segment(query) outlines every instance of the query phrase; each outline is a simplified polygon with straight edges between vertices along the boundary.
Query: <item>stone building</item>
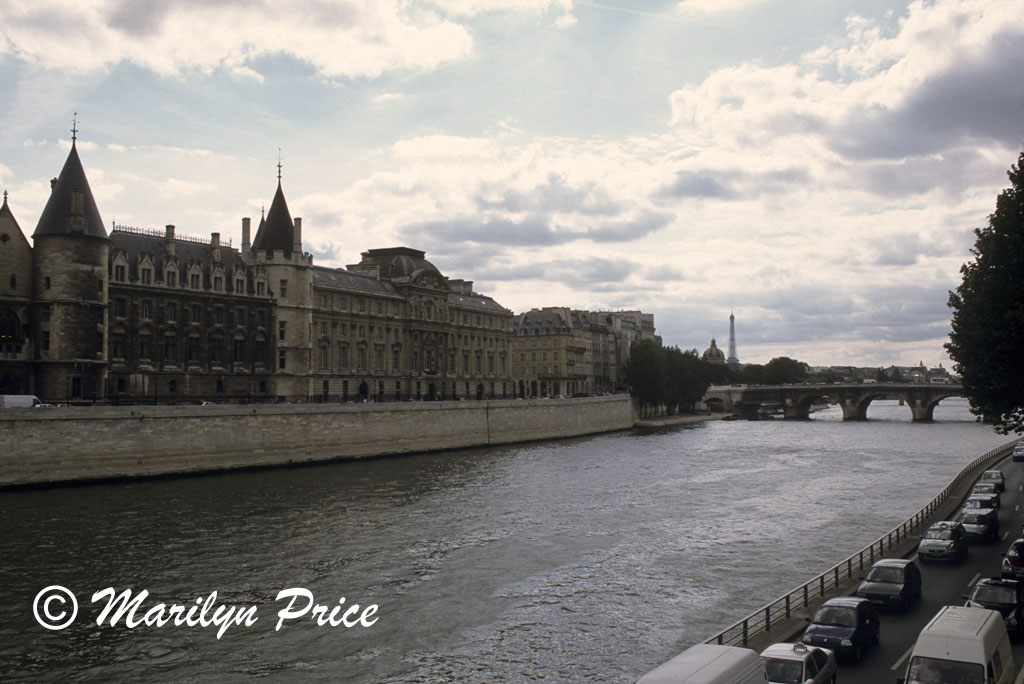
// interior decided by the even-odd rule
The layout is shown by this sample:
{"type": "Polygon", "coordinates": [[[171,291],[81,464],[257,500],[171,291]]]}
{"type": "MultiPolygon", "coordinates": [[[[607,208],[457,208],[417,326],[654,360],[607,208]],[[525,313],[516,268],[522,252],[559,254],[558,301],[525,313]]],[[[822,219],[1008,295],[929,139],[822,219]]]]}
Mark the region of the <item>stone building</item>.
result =
{"type": "Polygon", "coordinates": [[[661,340],[654,334],[653,315],[640,312],[591,312],[560,307],[544,307],[521,314],[515,319],[515,338],[513,343],[512,370],[518,395],[523,397],[591,395],[621,390],[624,386],[622,375],[632,342],[643,339],[661,340]]]}
{"type": "Polygon", "coordinates": [[[291,217],[278,174],[277,193],[251,241],[251,219],[243,218],[240,250],[224,244],[216,232],[206,239],[178,235],[173,224],[160,231],[117,226],[106,232],[74,143],[39,221],[30,246],[5,199],[0,211],[0,272],[9,287],[0,288],[0,393],[37,395],[46,401],[172,402],[177,401],[462,399],[514,396],[511,372],[512,312],[473,290],[473,282],[446,278],[419,250],[403,247],[365,251],[360,262],[343,270],[316,266],[302,244],[301,219],[291,217]]]}

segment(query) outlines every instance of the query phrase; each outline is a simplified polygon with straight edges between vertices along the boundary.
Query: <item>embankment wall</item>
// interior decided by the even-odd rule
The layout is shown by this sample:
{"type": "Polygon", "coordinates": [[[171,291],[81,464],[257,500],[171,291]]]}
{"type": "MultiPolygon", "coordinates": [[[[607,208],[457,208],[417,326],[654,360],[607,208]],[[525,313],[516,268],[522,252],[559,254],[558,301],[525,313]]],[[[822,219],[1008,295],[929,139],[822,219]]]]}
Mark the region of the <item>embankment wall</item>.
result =
{"type": "Polygon", "coordinates": [[[561,438],[627,429],[636,423],[636,409],[628,394],[574,399],[344,404],[304,404],[122,407],[81,407],[38,409],[5,409],[0,412],[0,487],[179,474],[381,456],[561,438]]]}

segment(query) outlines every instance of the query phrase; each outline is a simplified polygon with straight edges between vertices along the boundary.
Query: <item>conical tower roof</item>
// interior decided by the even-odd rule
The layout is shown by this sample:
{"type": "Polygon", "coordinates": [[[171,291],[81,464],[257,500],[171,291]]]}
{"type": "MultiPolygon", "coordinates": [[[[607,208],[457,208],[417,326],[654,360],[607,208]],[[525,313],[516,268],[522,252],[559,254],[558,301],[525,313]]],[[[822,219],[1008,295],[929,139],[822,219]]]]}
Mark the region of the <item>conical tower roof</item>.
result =
{"type": "Polygon", "coordinates": [[[261,223],[252,244],[252,250],[257,251],[283,251],[290,254],[294,243],[294,224],[287,205],[279,178],[278,186],[273,200],[265,218],[261,223]]]}
{"type": "Polygon", "coordinates": [[[74,141],[71,150],[42,213],[33,236],[56,234],[82,234],[107,239],[107,234],[79,157],[74,141]]]}

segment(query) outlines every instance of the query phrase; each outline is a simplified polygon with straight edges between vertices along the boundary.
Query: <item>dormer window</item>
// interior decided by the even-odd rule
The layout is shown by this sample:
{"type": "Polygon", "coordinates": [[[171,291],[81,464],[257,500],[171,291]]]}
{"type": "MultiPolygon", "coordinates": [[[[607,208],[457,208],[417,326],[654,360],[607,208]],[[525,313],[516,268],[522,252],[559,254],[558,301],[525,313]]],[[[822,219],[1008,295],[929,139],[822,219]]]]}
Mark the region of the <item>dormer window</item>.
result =
{"type": "Polygon", "coordinates": [[[235,280],[235,294],[245,294],[245,279],[240,277],[235,280]]]}
{"type": "Polygon", "coordinates": [[[198,290],[200,289],[200,273],[193,271],[190,275],[189,285],[191,289],[198,290]]]}
{"type": "Polygon", "coordinates": [[[172,268],[167,270],[165,276],[165,282],[168,287],[177,287],[177,270],[172,268]]]}
{"type": "Polygon", "coordinates": [[[114,265],[114,277],[115,281],[120,282],[125,282],[126,278],[126,266],[122,264],[114,265]]]}
{"type": "Polygon", "coordinates": [[[264,280],[259,280],[256,284],[256,294],[259,296],[265,296],[266,292],[266,284],[264,280]]]}
{"type": "Polygon", "coordinates": [[[152,284],[152,268],[142,268],[140,272],[141,284],[152,284]]]}
{"type": "Polygon", "coordinates": [[[213,280],[214,292],[221,292],[223,289],[223,277],[219,275],[215,275],[213,280]]]}

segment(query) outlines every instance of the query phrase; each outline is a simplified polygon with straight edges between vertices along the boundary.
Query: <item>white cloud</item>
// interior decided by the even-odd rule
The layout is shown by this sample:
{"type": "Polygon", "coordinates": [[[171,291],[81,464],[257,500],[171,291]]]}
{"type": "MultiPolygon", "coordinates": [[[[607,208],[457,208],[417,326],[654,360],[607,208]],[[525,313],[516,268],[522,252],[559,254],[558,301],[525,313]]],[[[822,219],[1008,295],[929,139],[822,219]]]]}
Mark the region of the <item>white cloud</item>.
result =
{"type": "Polygon", "coordinates": [[[221,69],[245,79],[261,80],[253,61],[265,56],[287,54],[310,64],[322,75],[331,78],[374,78],[387,71],[399,69],[428,70],[465,57],[472,49],[472,40],[466,28],[428,11],[413,10],[398,0],[381,0],[361,6],[338,0],[311,3],[295,1],[253,4],[241,0],[125,3],[103,0],[84,4],[67,0],[14,1],[0,4],[0,54],[6,53],[41,67],[80,73],[103,70],[125,61],[163,75],[208,74],[221,69]]]}
{"type": "Polygon", "coordinates": [[[761,4],[764,0],[682,0],[678,6],[678,10],[682,12],[690,12],[708,15],[741,11],[755,5],[761,4]]]}

